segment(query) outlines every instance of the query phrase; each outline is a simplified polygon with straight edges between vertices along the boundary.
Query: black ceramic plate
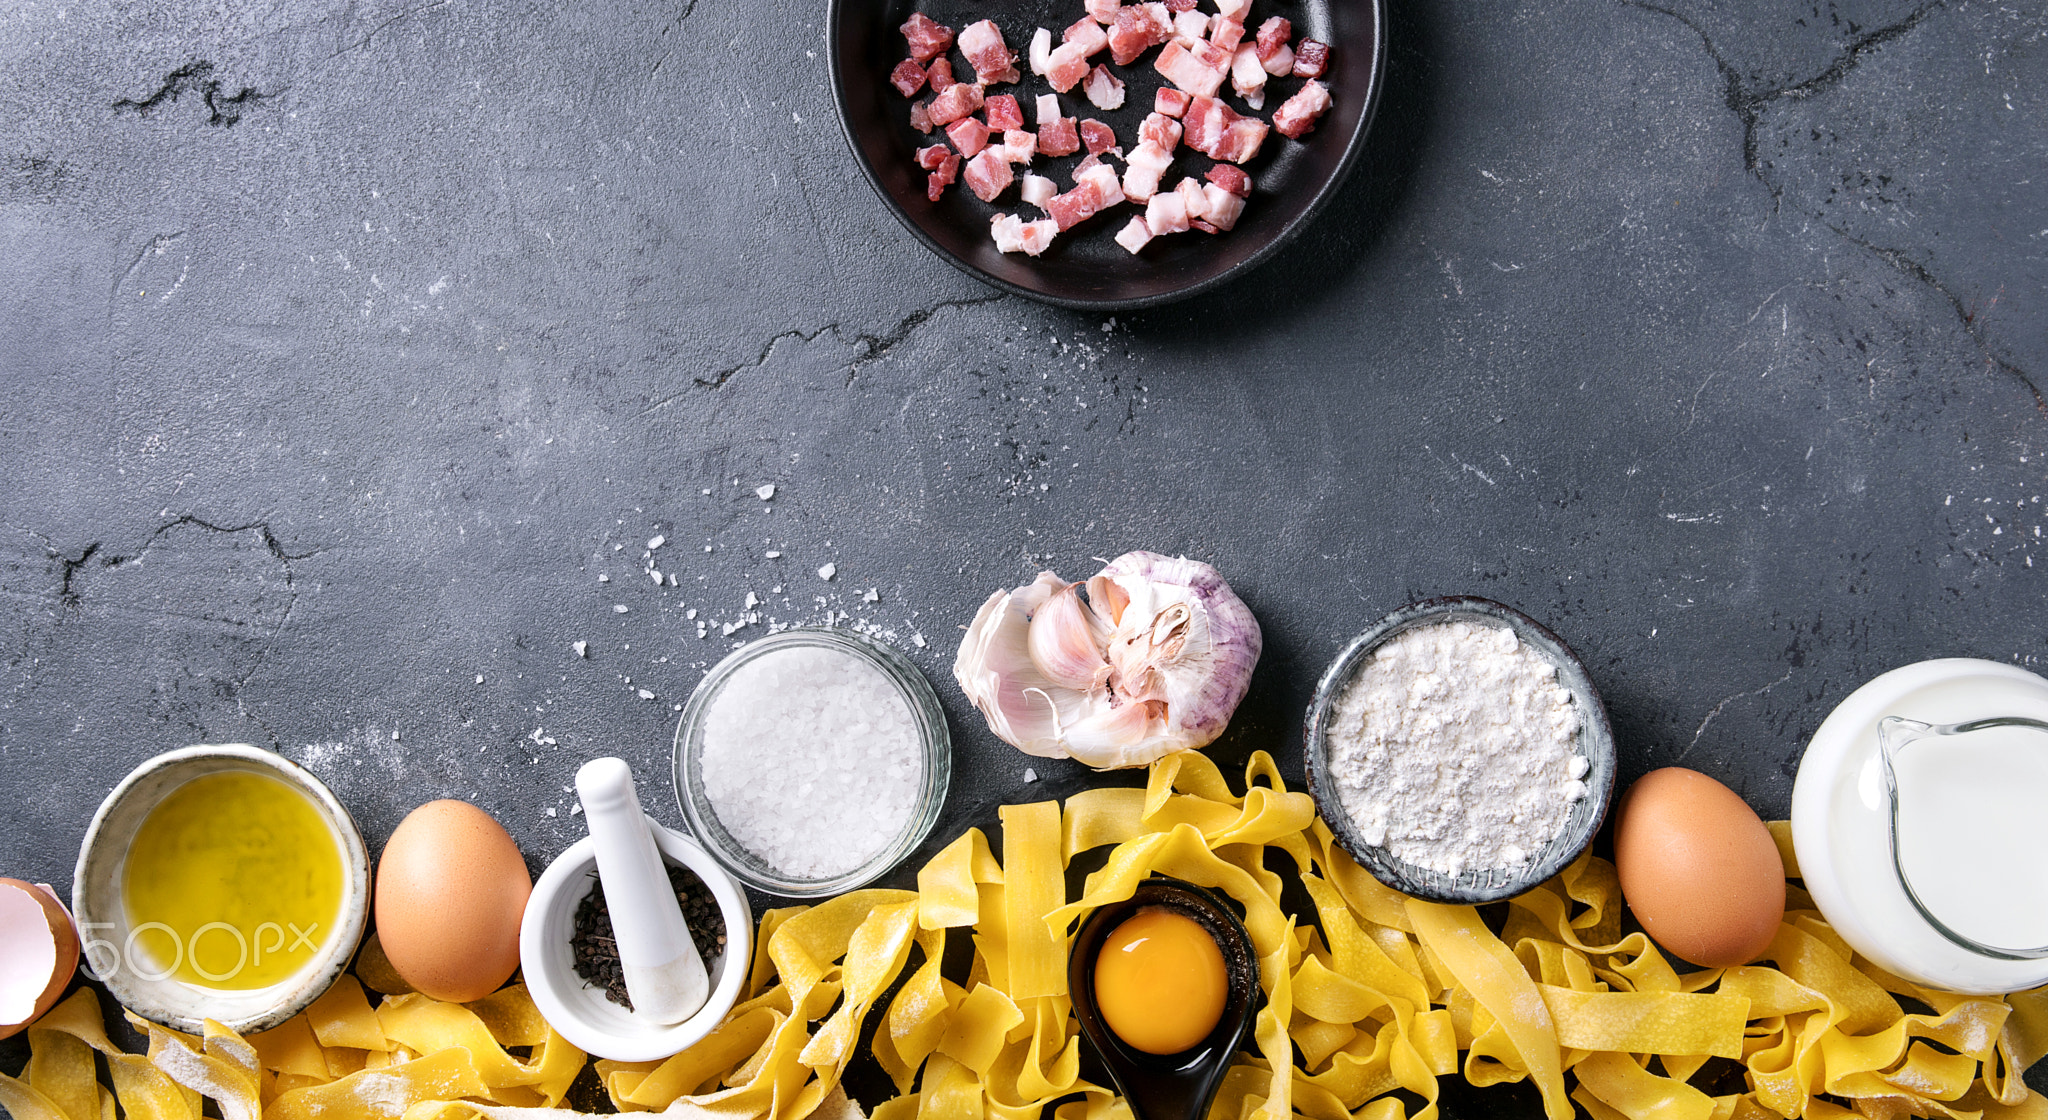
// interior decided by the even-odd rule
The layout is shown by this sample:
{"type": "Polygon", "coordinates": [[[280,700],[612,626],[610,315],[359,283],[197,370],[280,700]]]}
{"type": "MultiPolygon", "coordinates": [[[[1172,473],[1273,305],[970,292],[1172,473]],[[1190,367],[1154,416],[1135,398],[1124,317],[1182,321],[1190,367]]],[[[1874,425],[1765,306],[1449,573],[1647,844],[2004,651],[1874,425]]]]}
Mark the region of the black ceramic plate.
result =
{"type": "Polygon", "coordinates": [[[1380,881],[1406,894],[1437,902],[1472,904],[1495,902],[1523,893],[1555,875],[1586,850],[1603,822],[1612,794],[1617,756],[1605,707],[1581,662],[1555,634],[1519,611],[1482,597],[1454,596],[1420,601],[1386,616],[1349,644],[1328,668],[1315,691],[1304,725],[1306,772],[1311,793],[1340,846],[1380,881]],[[1523,643],[1556,667],[1558,682],[1571,692],[1580,717],[1577,747],[1590,766],[1583,779],[1590,793],[1574,806],[1559,835],[1521,870],[1470,870],[1454,877],[1411,864],[1366,841],[1344,807],[1328,771],[1326,740],[1331,712],[1336,701],[1378,646],[1407,629],[1457,621],[1512,629],[1523,643]]]}
{"type": "MultiPolygon", "coordinates": [[[[831,68],[843,128],[858,161],[885,202],[911,232],[952,264],[1006,291],[1075,309],[1114,310],[1161,304],[1212,287],[1268,258],[1312,220],[1333,195],[1356,159],[1380,95],[1385,69],[1385,0],[1255,0],[1247,14],[1247,40],[1269,16],[1290,18],[1295,33],[1331,44],[1331,64],[1324,78],[1335,103],[1312,131],[1296,142],[1273,132],[1247,169],[1256,187],[1235,230],[1217,236],[1194,231],[1157,238],[1134,257],[1114,242],[1114,236],[1140,208],[1117,206],[1065,232],[1038,258],[996,252],[989,230],[993,213],[1043,216],[1019,200],[1014,185],[993,204],[984,204],[960,183],[949,188],[937,204],[926,200],[926,172],[914,162],[917,148],[944,141],[942,132],[922,135],[908,125],[910,102],[888,84],[888,73],[909,52],[898,29],[915,9],[956,30],[983,18],[994,18],[1017,57],[1023,81],[989,90],[1017,96],[1028,126],[1036,128],[1035,97],[1051,91],[1044,79],[1030,73],[1025,56],[1035,27],[1059,33],[1085,14],[1080,0],[1020,0],[997,8],[962,0],[831,0],[828,18],[831,68]]],[[[1066,115],[1104,120],[1129,151],[1161,78],[1151,66],[1160,49],[1152,48],[1129,67],[1109,67],[1128,83],[1126,104],[1114,112],[1099,111],[1076,89],[1059,96],[1066,115]]],[[[1185,174],[1204,174],[1213,161],[1182,146],[1162,182],[1169,188],[1185,174]]],[[[1077,156],[1037,158],[1030,169],[1068,190],[1077,156]]],[[[1262,118],[1266,119],[1305,79],[1270,79],[1262,118]]],[[[1241,114],[1250,111],[1226,83],[1218,96],[1241,114]]],[[[954,49],[954,73],[972,78],[972,70],[954,49]]]]}

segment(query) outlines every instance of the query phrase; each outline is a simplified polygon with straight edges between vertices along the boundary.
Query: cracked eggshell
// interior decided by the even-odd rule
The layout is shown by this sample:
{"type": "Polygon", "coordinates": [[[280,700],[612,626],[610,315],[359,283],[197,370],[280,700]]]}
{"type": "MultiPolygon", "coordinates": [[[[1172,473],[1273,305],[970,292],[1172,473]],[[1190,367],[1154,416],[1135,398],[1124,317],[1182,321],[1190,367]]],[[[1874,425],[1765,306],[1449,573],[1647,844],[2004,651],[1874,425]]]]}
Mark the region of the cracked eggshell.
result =
{"type": "Polygon", "coordinates": [[[508,980],[519,964],[519,928],[533,882],[515,841],[491,815],[465,801],[437,800],[414,809],[394,831],[381,856],[376,875],[375,913],[379,942],[394,971],[416,990],[446,1002],[471,1002],[490,994],[508,980]]]}
{"type": "Polygon", "coordinates": [[[80,945],[72,918],[48,886],[0,877],[0,960],[6,963],[0,971],[0,1040],[21,1032],[51,1008],[68,986],[79,962],[80,945]]]}

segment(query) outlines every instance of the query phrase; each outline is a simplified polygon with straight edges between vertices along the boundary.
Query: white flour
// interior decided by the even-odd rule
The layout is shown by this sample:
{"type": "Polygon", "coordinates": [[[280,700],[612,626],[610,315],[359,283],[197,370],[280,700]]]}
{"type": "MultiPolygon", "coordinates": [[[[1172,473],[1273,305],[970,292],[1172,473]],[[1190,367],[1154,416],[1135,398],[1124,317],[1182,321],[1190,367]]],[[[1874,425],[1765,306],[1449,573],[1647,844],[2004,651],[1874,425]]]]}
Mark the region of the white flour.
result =
{"type": "Polygon", "coordinates": [[[1410,629],[1379,647],[1336,701],[1326,736],[1330,772],[1341,802],[1366,841],[1409,863],[1448,875],[1476,870],[1520,868],[1560,833],[1575,802],[1586,796],[1587,760],[1574,751],[1579,718],[1569,691],[1559,685],[1554,667],[1505,628],[1450,622],[1410,629]]]}

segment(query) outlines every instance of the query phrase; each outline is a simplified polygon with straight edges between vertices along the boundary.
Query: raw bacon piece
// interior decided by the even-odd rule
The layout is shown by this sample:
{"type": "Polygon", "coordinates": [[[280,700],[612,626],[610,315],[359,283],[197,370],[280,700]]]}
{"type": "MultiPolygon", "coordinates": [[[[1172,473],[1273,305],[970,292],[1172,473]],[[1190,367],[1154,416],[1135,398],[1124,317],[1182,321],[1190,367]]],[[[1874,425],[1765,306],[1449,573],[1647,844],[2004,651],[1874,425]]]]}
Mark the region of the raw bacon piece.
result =
{"type": "Polygon", "coordinates": [[[1163,86],[1156,90],[1154,112],[1168,117],[1179,118],[1184,114],[1191,100],[1191,96],[1185,92],[1168,86],[1163,86]]]}
{"type": "Polygon", "coordinates": [[[1172,18],[1163,2],[1151,2],[1124,6],[1118,11],[1115,24],[1109,31],[1109,43],[1114,63],[1127,66],[1150,47],[1166,43],[1173,37],[1172,18]]]}
{"type": "Polygon", "coordinates": [[[1184,210],[1191,220],[1207,217],[1207,203],[1202,184],[1193,178],[1183,178],[1176,186],[1174,193],[1179,196],[1184,210]]]}
{"type": "Polygon", "coordinates": [[[1160,192],[1153,195],[1146,206],[1145,222],[1154,236],[1171,233],[1184,232],[1189,229],[1189,217],[1181,196],[1176,192],[1160,192]]]}
{"type": "Polygon", "coordinates": [[[1063,232],[1098,212],[1103,207],[1099,191],[1092,182],[1084,182],[1066,193],[1055,196],[1047,202],[1045,209],[1055,222],[1059,231],[1063,232]]]}
{"type": "Polygon", "coordinates": [[[1329,46],[1317,40],[1304,37],[1295,47],[1295,59],[1292,72],[1295,77],[1320,78],[1326,73],[1329,56],[1329,46]]]}
{"type": "Polygon", "coordinates": [[[1287,45],[1292,35],[1292,26],[1290,21],[1282,17],[1275,16],[1268,19],[1260,26],[1255,39],[1258,59],[1262,64],[1272,57],[1280,47],[1287,45]]]}
{"type": "Polygon", "coordinates": [[[980,87],[970,83],[955,83],[940,93],[930,102],[929,119],[933,125],[943,127],[968,116],[982,107],[983,99],[980,87]]]}
{"type": "Polygon", "coordinates": [[[1024,202],[1044,210],[1047,202],[1059,193],[1056,183],[1051,179],[1041,176],[1027,173],[1019,178],[1021,196],[1024,202]]]}
{"type": "Polygon", "coordinates": [[[963,174],[964,181],[983,202],[992,202],[1013,182],[1014,174],[1008,161],[1004,159],[1000,148],[985,148],[968,162],[963,174]]]}
{"type": "Polygon", "coordinates": [[[998,214],[991,220],[992,235],[999,252],[1009,253],[1020,251],[1032,256],[1040,255],[1051,243],[1058,230],[1055,223],[1048,219],[1027,223],[1012,215],[998,214]]]}
{"type": "Polygon", "coordinates": [[[1185,130],[1183,142],[1190,147],[1220,161],[1243,163],[1256,155],[1268,131],[1265,121],[1238,115],[1222,102],[1209,97],[1196,97],[1183,120],[1185,130]]]}
{"type": "Polygon", "coordinates": [[[1333,104],[1327,87],[1321,82],[1312,79],[1277,109],[1273,117],[1273,129],[1292,139],[1298,139],[1314,128],[1318,120],[1333,104]]]}
{"type": "Polygon", "coordinates": [[[1156,112],[1147,116],[1141,125],[1139,133],[1141,142],[1152,142],[1164,150],[1170,152],[1179,145],[1183,132],[1183,126],[1175,119],[1156,112]]]}
{"type": "Polygon", "coordinates": [[[941,55],[953,45],[955,38],[954,32],[949,28],[937,23],[921,13],[913,13],[909,19],[900,29],[906,38],[912,58],[922,65],[941,55]]]}
{"type": "Polygon", "coordinates": [[[1042,94],[1037,97],[1035,105],[1037,124],[1042,127],[1057,121],[1062,118],[1057,97],[1052,94],[1042,94]]]}
{"type": "Polygon", "coordinates": [[[1035,132],[1018,129],[1006,131],[1003,136],[1002,154],[1009,162],[1019,164],[1029,164],[1037,152],[1037,138],[1035,132]]]}
{"type": "Polygon", "coordinates": [[[950,59],[942,57],[932,62],[927,75],[930,87],[935,94],[943,91],[957,84],[953,73],[950,59]]]}
{"type": "Polygon", "coordinates": [[[1091,57],[1105,48],[1109,42],[1108,34],[1103,27],[1092,19],[1085,17],[1067,28],[1063,33],[1062,42],[1080,45],[1087,56],[1091,57]]]}
{"type": "Polygon", "coordinates": [[[1114,169],[1105,164],[1098,162],[1093,165],[1076,171],[1074,178],[1076,184],[1093,183],[1099,193],[1102,209],[1121,204],[1127,200],[1114,169]]]}
{"type": "Polygon", "coordinates": [[[984,112],[989,130],[993,132],[1021,129],[1024,123],[1021,108],[1014,96],[1005,94],[988,96],[984,100],[984,112]]]}
{"type": "Polygon", "coordinates": [[[1251,0],[1216,0],[1218,11],[1224,19],[1235,20],[1241,23],[1245,12],[1249,9],[1251,0]]]}
{"type": "Polygon", "coordinates": [[[1107,167],[1099,155],[1093,154],[1088,154],[1076,166],[1072,174],[1075,181],[1079,182],[1083,177],[1099,167],[1107,167]]]}
{"type": "Polygon", "coordinates": [[[1015,66],[1015,54],[1008,48],[1000,30],[992,20],[984,19],[968,26],[959,33],[958,46],[975,71],[979,82],[985,85],[1020,81],[1021,76],[1015,66]]]}
{"type": "Polygon", "coordinates": [[[926,80],[925,70],[915,60],[905,59],[897,65],[890,75],[889,82],[906,98],[913,97],[924,87],[926,80]]]}
{"type": "Polygon", "coordinates": [[[1096,65],[1090,72],[1082,91],[1093,105],[1105,111],[1112,111],[1121,107],[1125,98],[1125,83],[1100,65],[1096,65]]]}
{"type": "Polygon", "coordinates": [[[934,126],[930,118],[929,110],[925,102],[913,102],[910,109],[910,125],[921,133],[928,134],[933,131],[934,126]]]}
{"type": "Polygon", "coordinates": [[[1120,5],[1119,0],[1084,0],[1084,6],[1088,15],[1100,24],[1107,26],[1114,24],[1118,16],[1120,5]]]}
{"type": "Polygon", "coordinates": [[[1175,36],[1179,39],[1191,42],[1206,40],[1209,21],[1208,15],[1195,11],[1182,11],[1174,17],[1175,36]]]}
{"type": "Polygon", "coordinates": [[[1218,164],[1210,169],[1205,176],[1208,182],[1240,198],[1248,198],[1252,192],[1253,184],[1249,176],[1239,168],[1226,164],[1218,164]]]}
{"type": "Polygon", "coordinates": [[[1155,143],[1148,141],[1142,143],[1132,152],[1120,185],[1126,196],[1133,201],[1146,202],[1157,193],[1161,177],[1172,160],[1171,154],[1155,143]]]}
{"type": "Polygon", "coordinates": [[[1124,228],[1115,237],[1115,242],[1135,256],[1153,236],[1144,218],[1140,216],[1133,216],[1124,228]]]}
{"type": "Polygon", "coordinates": [[[1107,124],[1092,118],[1080,120],[1078,128],[1080,137],[1084,145],[1091,154],[1100,154],[1112,150],[1116,145],[1115,133],[1107,124]]]}
{"type": "Polygon", "coordinates": [[[916,154],[916,158],[919,166],[927,170],[937,170],[948,156],[952,155],[951,150],[942,144],[920,148],[916,154]]]}
{"type": "Polygon", "coordinates": [[[970,116],[951,123],[945,130],[947,137],[962,156],[972,158],[988,146],[990,130],[979,121],[970,116]]]}
{"type": "Polygon", "coordinates": [[[1155,69],[1179,88],[1198,97],[1214,97],[1231,65],[1231,54],[1210,43],[1199,42],[1189,45],[1179,41],[1169,42],[1155,61],[1155,69]]]}
{"type": "Polygon", "coordinates": [[[1028,51],[1028,60],[1031,71],[1036,75],[1043,76],[1047,73],[1050,64],[1051,40],[1051,32],[1044,28],[1037,28],[1034,33],[1028,51]]]}
{"type": "Polygon", "coordinates": [[[1220,230],[1227,231],[1233,228],[1241,215],[1245,205],[1244,198],[1211,182],[1204,187],[1205,203],[1205,219],[1220,230]]]}
{"type": "Polygon", "coordinates": [[[1235,51],[1242,41],[1245,31],[1245,25],[1237,20],[1218,17],[1211,19],[1209,27],[1209,40],[1223,50],[1235,51]]]}
{"type": "Polygon", "coordinates": [[[1038,132],[1038,150],[1049,156],[1066,156],[1080,150],[1081,145],[1074,117],[1060,117],[1049,123],[1041,123],[1038,132]]]}
{"type": "Polygon", "coordinates": [[[1257,56],[1255,47],[1249,43],[1239,47],[1233,57],[1230,74],[1233,91],[1250,101],[1255,93],[1262,99],[1268,75],[1257,56]]]}
{"type": "Polygon", "coordinates": [[[1262,60],[1262,64],[1269,74],[1278,77],[1288,76],[1291,72],[1294,64],[1294,55],[1291,48],[1283,43],[1270,57],[1262,60]]]}
{"type": "Polygon", "coordinates": [[[1088,75],[1091,67],[1088,53],[1081,43],[1065,43],[1053,49],[1049,57],[1045,77],[1054,90],[1066,93],[1088,75]]]}
{"type": "Polygon", "coordinates": [[[928,173],[928,200],[935,202],[939,200],[945,188],[956,181],[962,162],[958,155],[946,152],[938,167],[928,173]]]}

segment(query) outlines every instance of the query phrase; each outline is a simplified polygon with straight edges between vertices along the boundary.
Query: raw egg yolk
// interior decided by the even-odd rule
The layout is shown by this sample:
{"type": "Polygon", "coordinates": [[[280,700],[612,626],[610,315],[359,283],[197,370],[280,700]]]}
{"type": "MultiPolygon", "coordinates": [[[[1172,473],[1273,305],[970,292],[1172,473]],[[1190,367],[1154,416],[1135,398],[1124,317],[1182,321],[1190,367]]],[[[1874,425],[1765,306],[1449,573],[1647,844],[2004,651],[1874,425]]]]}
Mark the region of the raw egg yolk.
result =
{"type": "Polygon", "coordinates": [[[1196,921],[1166,908],[1148,907],[1122,923],[1106,938],[1095,964],[1094,989],[1096,1004],[1111,1030],[1128,1045],[1148,1053],[1164,1055],[1188,1051],[1207,1037],[1221,1019],[1227,992],[1226,968],[1220,949],[1211,935],[1196,921]]]}

